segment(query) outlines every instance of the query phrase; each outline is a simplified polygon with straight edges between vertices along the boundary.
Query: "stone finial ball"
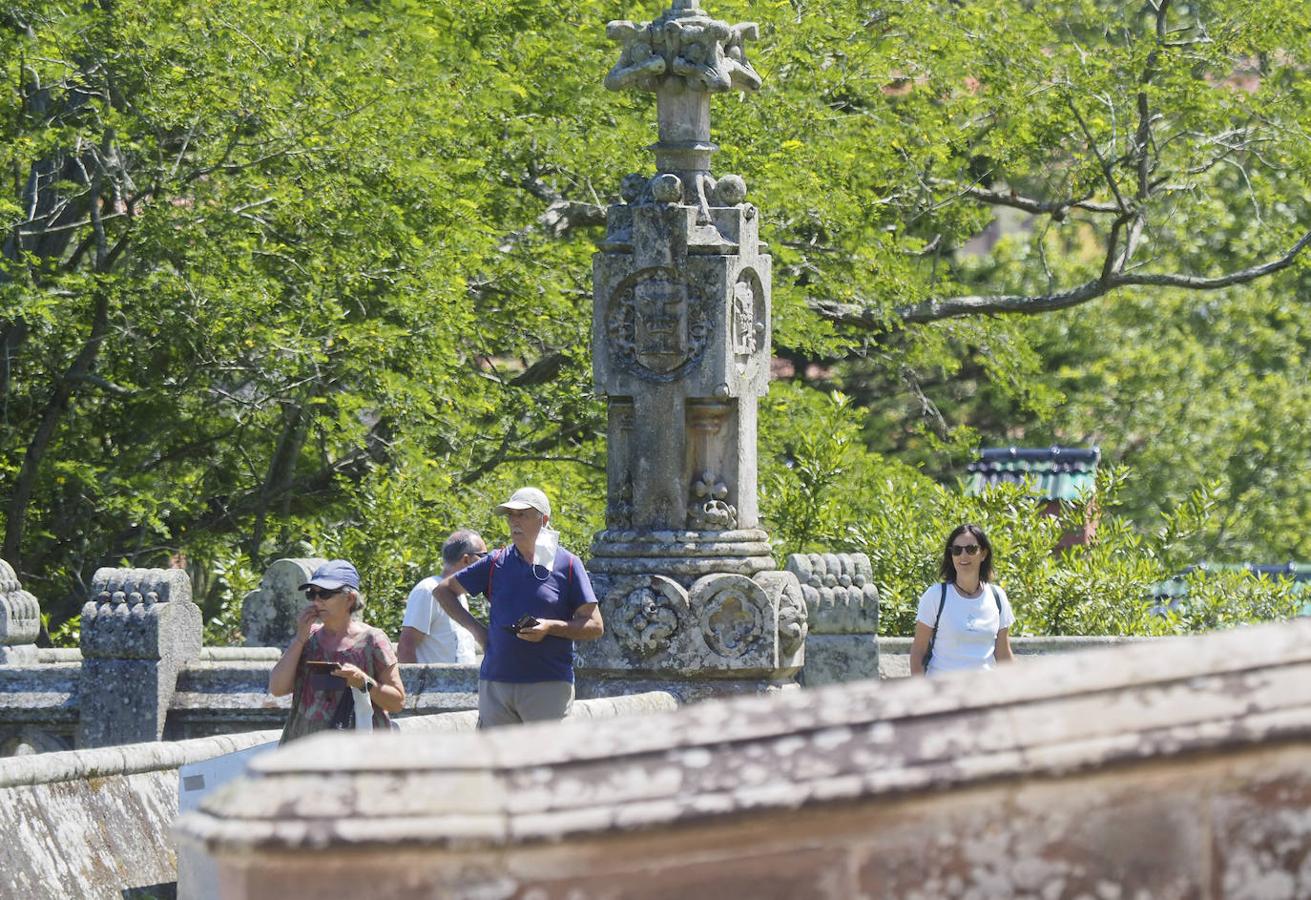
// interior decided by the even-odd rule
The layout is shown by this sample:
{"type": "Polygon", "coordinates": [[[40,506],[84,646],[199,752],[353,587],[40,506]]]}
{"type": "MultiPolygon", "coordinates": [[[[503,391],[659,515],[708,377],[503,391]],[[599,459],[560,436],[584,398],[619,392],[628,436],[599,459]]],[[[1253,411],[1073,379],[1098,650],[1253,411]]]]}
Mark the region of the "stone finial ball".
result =
{"type": "Polygon", "coordinates": [[[745,200],[747,193],[747,189],[744,179],[740,176],[733,174],[723,176],[717,181],[714,190],[714,196],[718,205],[725,206],[736,206],[745,200]]]}
{"type": "Polygon", "coordinates": [[[647,179],[639,174],[634,173],[623,176],[620,186],[620,195],[625,203],[631,204],[640,196],[642,191],[646,185],[647,179]]]}
{"type": "Polygon", "coordinates": [[[683,194],[683,188],[681,180],[673,174],[666,173],[656,176],[651,183],[652,196],[657,202],[670,203],[681,201],[683,194]]]}

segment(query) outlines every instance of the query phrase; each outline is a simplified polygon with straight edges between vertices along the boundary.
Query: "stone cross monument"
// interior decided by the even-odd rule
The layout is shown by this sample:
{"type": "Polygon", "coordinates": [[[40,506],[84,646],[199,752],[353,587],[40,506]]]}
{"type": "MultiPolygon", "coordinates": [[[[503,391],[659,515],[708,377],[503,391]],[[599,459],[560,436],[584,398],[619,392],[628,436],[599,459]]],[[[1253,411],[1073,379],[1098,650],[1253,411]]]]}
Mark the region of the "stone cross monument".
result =
{"type": "Polygon", "coordinates": [[[672,7],[651,23],[610,22],[606,34],[623,45],[619,60],[604,80],[608,89],[652,91],[657,97],[659,141],[653,146],[657,173],[624,177],[620,204],[609,207],[606,237],[594,260],[593,368],[595,385],[608,404],[608,528],[596,536],[589,565],[608,629],[603,640],[580,646],[580,667],[593,685],[579,691],[604,693],[665,685],[686,696],[768,690],[791,683],[802,662],[807,613],[796,576],[776,569],[757,516],[757,398],[766,392],[769,379],[771,260],[758,238],[759,217],[741,176],[711,173],[710,94],[757,89],[761,80],[745,56],[745,43],[759,36],[756,24],[730,25],[707,16],[697,0],[673,0],[672,7]]]}

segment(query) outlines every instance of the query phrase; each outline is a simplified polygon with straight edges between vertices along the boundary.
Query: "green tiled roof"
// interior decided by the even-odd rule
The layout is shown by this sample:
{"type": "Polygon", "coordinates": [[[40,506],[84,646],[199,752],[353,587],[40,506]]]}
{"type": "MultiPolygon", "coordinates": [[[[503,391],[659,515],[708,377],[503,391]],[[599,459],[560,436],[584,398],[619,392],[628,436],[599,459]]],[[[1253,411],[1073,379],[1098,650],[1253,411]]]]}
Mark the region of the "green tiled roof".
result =
{"type": "Polygon", "coordinates": [[[980,451],[980,458],[968,465],[967,494],[979,494],[998,483],[1028,484],[1034,497],[1047,500],[1073,501],[1093,494],[1097,467],[1100,457],[1100,448],[1024,448],[1010,447],[1006,448],[986,448],[980,451]]]}

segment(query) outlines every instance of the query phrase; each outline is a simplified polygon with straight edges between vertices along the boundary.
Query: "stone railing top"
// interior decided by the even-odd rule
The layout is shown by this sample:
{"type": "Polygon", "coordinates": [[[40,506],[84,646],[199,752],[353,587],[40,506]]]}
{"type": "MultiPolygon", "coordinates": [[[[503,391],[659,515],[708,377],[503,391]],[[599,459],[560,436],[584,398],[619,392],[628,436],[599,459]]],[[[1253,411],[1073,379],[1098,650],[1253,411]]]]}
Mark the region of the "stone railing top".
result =
{"type": "Polygon", "coordinates": [[[974,673],[891,684],[861,682],[768,697],[711,701],[644,719],[554,723],[442,739],[320,736],[255,762],[255,776],[214,797],[181,824],[182,831],[218,850],[376,844],[491,846],[667,825],[759,808],[790,809],[810,804],[1105,766],[1176,753],[1241,747],[1278,739],[1311,739],[1311,619],[1172,641],[1026,661],[984,676],[974,673]],[[349,773],[374,774],[377,791],[327,790],[349,773]]]}
{"type": "MultiPolygon", "coordinates": [[[[246,647],[208,646],[201,648],[197,661],[204,662],[263,661],[276,662],[285,650],[277,647],[246,647]]],[[[80,662],[83,658],[80,648],[39,648],[36,660],[38,664],[69,663],[80,662]]]]}
{"type": "Polygon", "coordinates": [[[268,730],[193,739],[174,742],[147,742],[110,747],[0,758],[0,788],[126,775],[178,768],[186,764],[241,750],[279,738],[281,730],[268,730]]]}

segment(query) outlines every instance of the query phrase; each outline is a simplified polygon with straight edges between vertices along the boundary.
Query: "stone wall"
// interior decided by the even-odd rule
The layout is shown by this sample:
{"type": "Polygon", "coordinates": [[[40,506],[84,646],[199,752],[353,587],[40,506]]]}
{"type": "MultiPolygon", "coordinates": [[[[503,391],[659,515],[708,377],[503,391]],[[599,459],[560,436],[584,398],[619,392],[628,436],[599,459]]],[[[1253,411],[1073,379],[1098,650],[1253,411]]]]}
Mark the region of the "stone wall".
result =
{"type": "Polygon", "coordinates": [[[178,805],[178,767],[276,739],[279,733],[266,731],[180,742],[157,742],[87,750],[50,753],[0,760],[0,831],[8,837],[0,846],[0,869],[4,874],[4,896],[28,898],[119,898],[126,889],[156,888],[167,896],[176,877],[176,859],[169,833],[178,805]]]}
{"type": "MultiPolygon", "coordinates": [[[[178,770],[181,766],[279,739],[279,729],[174,742],[167,741],[37,755],[0,760],[0,830],[8,839],[0,843],[1,896],[38,900],[42,898],[121,898],[127,891],[171,897],[178,864],[171,833],[178,806],[178,770]]],[[[581,720],[668,711],[677,703],[670,695],[645,695],[615,700],[585,701],[575,705],[575,715],[581,720]]],[[[410,717],[397,722],[403,732],[419,736],[473,731],[477,714],[461,712],[410,717]]]]}
{"type": "Polygon", "coordinates": [[[1311,886],[1311,620],[1028,661],[996,671],[880,684],[872,680],[765,697],[712,701],[632,722],[560,723],[432,741],[320,738],[259,758],[249,776],[178,822],[182,841],[209,854],[231,897],[317,898],[325,892],[457,897],[624,898],[1077,897],[1308,897],[1311,886]],[[293,803],[305,795],[318,798],[312,808],[293,803]]]}

